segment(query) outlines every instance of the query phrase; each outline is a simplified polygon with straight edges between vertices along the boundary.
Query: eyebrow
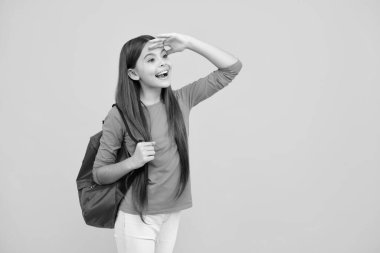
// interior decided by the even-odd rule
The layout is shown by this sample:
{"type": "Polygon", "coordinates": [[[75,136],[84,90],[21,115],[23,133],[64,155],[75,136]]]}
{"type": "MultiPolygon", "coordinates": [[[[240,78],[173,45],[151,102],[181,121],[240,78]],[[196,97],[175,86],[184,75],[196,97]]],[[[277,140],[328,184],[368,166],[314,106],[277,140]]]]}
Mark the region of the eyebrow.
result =
{"type": "MultiPolygon", "coordinates": [[[[147,53],[149,54],[145,55],[144,60],[147,56],[151,55],[155,55],[152,53],[147,53]]],[[[162,49],[161,53],[165,51],[166,53],[166,50],[164,49],[162,49]]]]}

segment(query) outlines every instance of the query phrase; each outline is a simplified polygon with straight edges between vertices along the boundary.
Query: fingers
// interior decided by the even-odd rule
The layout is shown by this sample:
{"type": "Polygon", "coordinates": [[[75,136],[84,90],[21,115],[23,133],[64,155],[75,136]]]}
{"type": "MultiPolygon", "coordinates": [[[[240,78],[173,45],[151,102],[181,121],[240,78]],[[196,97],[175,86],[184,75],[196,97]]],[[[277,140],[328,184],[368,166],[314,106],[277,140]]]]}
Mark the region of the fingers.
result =
{"type": "Polygon", "coordinates": [[[151,44],[152,42],[152,44],[158,42],[164,41],[166,39],[162,38],[154,38],[156,39],[152,39],[147,42],[147,43],[151,44]]]}
{"type": "Polygon", "coordinates": [[[164,43],[162,42],[158,42],[153,44],[149,46],[148,45],[148,50],[152,50],[158,48],[164,48],[164,43]]]}
{"type": "Polygon", "coordinates": [[[164,43],[168,44],[171,36],[160,36],[160,38],[156,38],[148,41],[150,45],[148,47],[149,50],[151,50],[162,47],[168,46],[171,47],[168,45],[164,45],[166,44],[164,43]]]}
{"type": "Polygon", "coordinates": [[[152,141],[154,142],[143,142],[137,143],[140,145],[144,147],[145,148],[154,147],[156,143],[157,142],[152,141]]]}
{"type": "Polygon", "coordinates": [[[148,46],[148,50],[152,50],[158,48],[163,48],[164,46],[165,45],[161,42],[162,43],[156,43],[152,45],[148,46]]]}
{"type": "Polygon", "coordinates": [[[167,39],[173,36],[165,35],[157,35],[156,38],[159,39],[167,39]]]}
{"type": "Polygon", "coordinates": [[[157,143],[154,141],[150,142],[145,142],[144,144],[148,146],[151,145],[153,146],[157,143]]]}
{"type": "Polygon", "coordinates": [[[165,38],[154,38],[156,39],[149,40],[148,43],[150,44],[161,43],[165,41],[167,39],[165,38]]]}
{"type": "Polygon", "coordinates": [[[146,151],[154,151],[155,150],[153,146],[145,146],[142,148],[146,151]]]}
{"type": "Polygon", "coordinates": [[[155,151],[145,151],[145,155],[148,156],[155,156],[155,151]]]}
{"type": "Polygon", "coordinates": [[[174,35],[173,33],[162,33],[164,34],[160,34],[154,37],[158,38],[168,38],[174,35]]]}

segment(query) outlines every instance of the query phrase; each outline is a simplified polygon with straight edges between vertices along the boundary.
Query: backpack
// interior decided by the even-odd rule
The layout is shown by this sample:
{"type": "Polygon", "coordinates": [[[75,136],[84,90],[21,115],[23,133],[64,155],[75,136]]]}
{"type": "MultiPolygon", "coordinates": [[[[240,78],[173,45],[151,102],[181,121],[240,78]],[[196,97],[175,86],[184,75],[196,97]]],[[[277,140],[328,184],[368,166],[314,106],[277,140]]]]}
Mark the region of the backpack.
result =
{"type": "MultiPolygon", "coordinates": [[[[90,138],[81,167],[76,180],[80,206],[82,210],[82,215],[87,225],[102,228],[114,228],[116,218],[120,203],[129,187],[126,183],[126,181],[128,174],[124,176],[115,182],[110,184],[100,185],[94,182],[92,172],[94,163],[100,144],[100,139],[102,135],[102,131],[101,131],[90,137],[90,138]]],[[[122,142],[121,148],[118,151],[115,163],[121,162],[124,156],[131,157],[122,142]]],[[[136,143],[142,140],[138,141],[134,138],[129,129],[123,114],[117,104],[113,104],[112,107],[116,106],[123,120],[129,135],[136,143]]]]}

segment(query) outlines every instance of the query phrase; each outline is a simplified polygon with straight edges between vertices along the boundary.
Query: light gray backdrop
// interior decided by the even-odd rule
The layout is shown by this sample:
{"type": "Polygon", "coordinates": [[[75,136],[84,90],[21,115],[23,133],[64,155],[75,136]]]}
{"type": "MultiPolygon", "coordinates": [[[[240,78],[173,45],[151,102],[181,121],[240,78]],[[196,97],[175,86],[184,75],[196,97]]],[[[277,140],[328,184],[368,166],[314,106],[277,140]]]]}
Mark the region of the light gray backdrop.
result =
{"type": "MultiPolygon", "coordinates": [[[[115,252],[112,230],[98,229],[86,226],[81,216],[75,181],[90,136],[101,129],[101,123],[114,101],[119,55],[122,46],[127,40],[140,35],[176,32],[190,35],[221,48],[241,59],[243,66],[241,73],[228,87],[193,108],[190,119],[190,157],[193,199],[194,206],[183,213],[175,252],[187,252],[338,253],[380,253],[380,119],[380,51],[380,5],[378,1],[187,1],[40,1],[1,1],[0,5],[0,156],[1,169],[0,184],[0,252],[79,252],[115,252]]],[[[177,89],[216,69],[210,62],[190,50],[170,56],[173,63],[173,88],[177,89]]]]}

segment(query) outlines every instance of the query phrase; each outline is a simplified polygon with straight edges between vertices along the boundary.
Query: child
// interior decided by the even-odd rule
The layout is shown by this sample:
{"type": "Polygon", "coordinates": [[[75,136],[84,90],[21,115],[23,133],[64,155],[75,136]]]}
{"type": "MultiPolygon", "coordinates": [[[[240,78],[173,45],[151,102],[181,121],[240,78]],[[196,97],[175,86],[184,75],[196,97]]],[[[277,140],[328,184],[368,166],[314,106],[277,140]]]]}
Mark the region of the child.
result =
{"type": "Polygon", "coordinates": [[[155,38],[148,35],[143,35],[130,40],[123,46],[120,55],[118,84],[115,96],[117,104],[125,116],[132,135],[139,141],[136,145],[129,135],[116,107],[112,107],[104,120],[103,131],[93,169],[93,176],[96,183],[101,184],[113,183],[128,173],[133,174],[133,181],[128,181],[130,187],[121,203],[115,224],[114,233],[118,252],[128,253],[143,252],[168,253],[172,252],[175,244],[181,211],[192,206],[188,152],[189,114],[192,108],[229,84],[242,68],[240,60],[225,52],[190,36],[176,33],[160,34],[155,38]],[[205,57],[219,69],[177,90],[172,90],[171,85],[172,66],[168,55],[185,50],[191,50],[205,57]],[[115,164],[117,152],[123,143],[132,156],[115,164]]]}

